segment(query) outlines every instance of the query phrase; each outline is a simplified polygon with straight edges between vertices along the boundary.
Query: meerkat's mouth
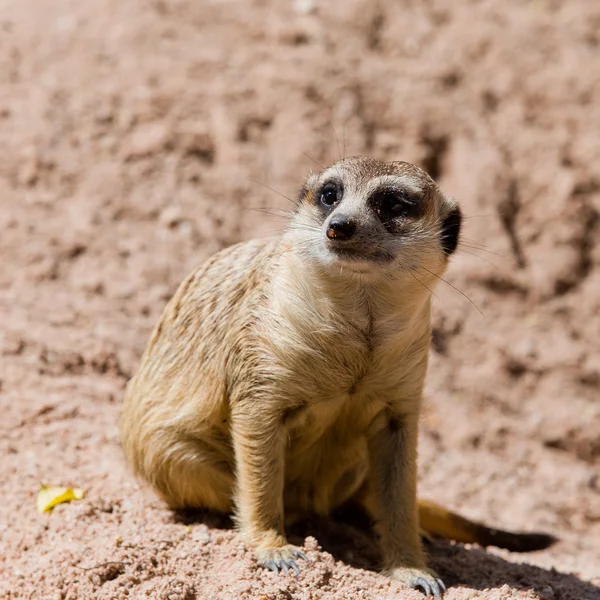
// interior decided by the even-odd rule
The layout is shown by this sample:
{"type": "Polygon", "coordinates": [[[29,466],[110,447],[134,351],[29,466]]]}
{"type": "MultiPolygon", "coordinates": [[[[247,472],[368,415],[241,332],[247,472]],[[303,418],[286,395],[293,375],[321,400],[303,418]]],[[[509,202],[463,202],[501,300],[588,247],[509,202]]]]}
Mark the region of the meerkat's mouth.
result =
{"type": "Polygon", "coordinates": [[[384,253],[375,249],[366,250],[362,248],[331,246],[328,249],[331,254],[335,257],[336,261],[346,264],[359,265],[357,264],[369,265],[387,263],[394,259],[387,253],[384,253]]]}

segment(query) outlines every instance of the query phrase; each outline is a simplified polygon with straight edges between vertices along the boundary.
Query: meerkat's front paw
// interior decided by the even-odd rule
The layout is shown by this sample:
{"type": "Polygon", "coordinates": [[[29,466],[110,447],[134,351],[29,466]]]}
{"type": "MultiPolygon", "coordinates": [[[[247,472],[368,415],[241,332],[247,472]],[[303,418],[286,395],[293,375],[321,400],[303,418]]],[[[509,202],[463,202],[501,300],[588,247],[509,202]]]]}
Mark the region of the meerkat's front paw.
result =
{"type": "Polygon", "coordinates": [[[446,586],[436,573],[430,569],[406,568],[396,568],[391,571],[390,575],[393,579],[402,583],[408,587],[414,589],[420,588],[426,596],[432,595],[437,598],[441,598],[443,594],[446,590],[446,586]]]}
{"type": "Polygon", "coordinates": [[[276,548],[262,548],[257,551],[258,562],[262,567],[267,568],[278,574],[280,570],[286,573],[291,568],[296,574],[300,574],[300,569],[297,564],[296,559],[308,560],[307,556],[297,547],[289,544],[282,547],[276,548]]]}

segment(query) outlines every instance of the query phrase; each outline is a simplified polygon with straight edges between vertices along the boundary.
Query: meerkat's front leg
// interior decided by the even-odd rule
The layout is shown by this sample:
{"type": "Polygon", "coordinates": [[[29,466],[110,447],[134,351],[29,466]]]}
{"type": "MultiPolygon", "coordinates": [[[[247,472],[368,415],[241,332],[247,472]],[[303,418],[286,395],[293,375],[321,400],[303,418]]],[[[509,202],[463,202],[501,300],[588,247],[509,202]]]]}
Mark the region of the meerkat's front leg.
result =
{"type": "Polygon", "coordinates": [[[285,434],[278,414],[269,415],[263,410],[257,411],[256,407],[247,400],[232,411],[232,432],[236,466],[237,486],[235,498],[237,523],[241,533],[245,540],[255,548],[259,564],[277,573],[281,570],[287,572],[290,568],[299,573],[296,558],[308,559],[300,549],[287,543],[283,526],[283,498],[284,476],[285,434]]]}
{"type": "Polygon", "coordinates": [[[418,410],[407,414],[392,414],[384,427],[374,433],[370,440],[371,468],[369,487],[368,508],[375,518],[378,532],[380,536],[385,570],[393,579],[398,580],[412,588],[422,588],[426,595],[441,596],[445,590],[444,584],[434,571],[426,567],[426,560],[421,545],[419,529],[416,487],[417,469],[416,461],[418,428],[418,410]]]}

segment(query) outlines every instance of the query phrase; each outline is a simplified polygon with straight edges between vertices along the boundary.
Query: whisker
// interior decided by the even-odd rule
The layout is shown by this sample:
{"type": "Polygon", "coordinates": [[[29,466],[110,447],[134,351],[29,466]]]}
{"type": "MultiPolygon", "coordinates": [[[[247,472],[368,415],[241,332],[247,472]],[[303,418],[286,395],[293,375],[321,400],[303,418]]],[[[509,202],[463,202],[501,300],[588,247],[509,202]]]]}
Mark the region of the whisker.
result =
{"type": "Polygon", "coordinates": [[[291,247],[283,249],[279,252],[272,254],[277,258],[281,258],[285,254],[295,251],[300,250],[296,254],[296,258],[300,260],[304,265],[311,257],[303,255],[303,251],[309,249],[311,245],[307,244],[306,246],[299,245],[295,245],[291,247]]]}
{"type": "Polygon", "coordinates": [[[338,151],[339,159],[340,161],[343,160],[338,137],[335,129],[333,125],[333,123],[331,123],[331,127],[333,131],[336,140],[338,151]]]}
{"type": "Polygon", "coordinates": [[[485,262],[493,267],[497,269],[498,269],[502,268],[498,265],[497,265],[491,261],[472,252],[468,252],[468,251],[464,249],[459,247],[458,250],[461,253],[467,254],[471,256],[475,257],[485,262]]]}
{"type": "MultiPolygon", "coordinates": [[[[462,245],[459,244],[457,251],[477,258],[483,261],[497,269],[501,268],[500,266],[485,258],[478,255],[473,252],[469,252],[460,246],[462,245]]],[[[426,239],[432,237],[426,234],[419,237],[420,241],[434,250],[438,250],[438,246],[434,243],[436,238],[430,240],[426,239]]],[[[472,249],[484,250],[480,248],[475,248],[469,247],[472,249]]]]}
{"type": "Polygon", "coordinates": [[[462,239],[459,243],[459,247],[463,245],[469,248],[482,251],[491,254],[509,262],[514,265],[517,263],[512,259],[508,257],[490,250],[476,243],[470,241],[462,239]]]}
{"type": "Polygon", "coordinates": [[[301,153],[310,160],[322,170],[325,170],[325,167],[324,167],[318,162],[306,153],[304,152],[301,153]]]}
{"type": "Polygon", "coordinates": [[[253,209],[280,211],[278,212],[291,216],[295,215],[295,211],[276,206],[260,206],[256,207],[249,207],[253,209]]]}
{"type": "Polygon", "coordinates": [[[484,319],[486,319],[485,315],[477,305],[463,292],[458,288],[449,282],[423,266],[419,266],[418,268],[421,268],[449,286],[458,292],[470,302],[477,310],[481,314],[484,319]]]}
{"type": "Polygon", "coordinates": [[[284,194],[264,183],[250,178],[251,181],[268,189],[279,195],[287,200],[294,206],[298,205],[297,204],[296,202],[284,194]]]}
{"type": "Polygon", "coordinates": [[[286,211],[285,209],[279,209],[275,207],[245,207],[246,209],[254,212],[258,212],[272,216],[281,218],[293,216],[294,213],[290,211],[286,211]],[[280,212],[270,212],[276,210],[280,212]]]}
{"type": "Polygon", "coordinates": [[[425,283],[418,279],[410,269],[402,269],[407,272],[419,283],[432,294],[435,298],[439,300],[439,297],[434,293],[432,289],[428,287],[425,283]]]}

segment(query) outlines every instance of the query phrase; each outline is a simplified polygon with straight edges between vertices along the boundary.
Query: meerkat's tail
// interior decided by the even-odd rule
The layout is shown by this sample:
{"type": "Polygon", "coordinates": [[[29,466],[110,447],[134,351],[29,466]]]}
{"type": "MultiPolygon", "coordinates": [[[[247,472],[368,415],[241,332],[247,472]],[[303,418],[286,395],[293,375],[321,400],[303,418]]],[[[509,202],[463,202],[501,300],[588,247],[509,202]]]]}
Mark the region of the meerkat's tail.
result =
{"type": "Polygon", "coordinates": [[[471,521],[432,502],[419,499],[419,517],[421,529],[431,535],[464,543],[476,543],[482,546],[495,546],[515,552],[528,552],[545,549],[557,541],[556,537],[542,533],[530,533],[512,532],[491,528],[475,521],[471,521]]]}

